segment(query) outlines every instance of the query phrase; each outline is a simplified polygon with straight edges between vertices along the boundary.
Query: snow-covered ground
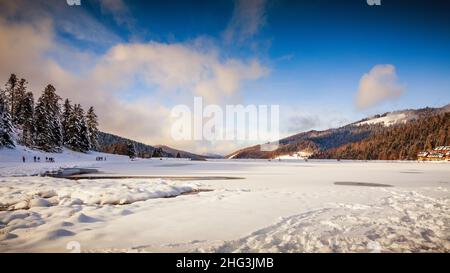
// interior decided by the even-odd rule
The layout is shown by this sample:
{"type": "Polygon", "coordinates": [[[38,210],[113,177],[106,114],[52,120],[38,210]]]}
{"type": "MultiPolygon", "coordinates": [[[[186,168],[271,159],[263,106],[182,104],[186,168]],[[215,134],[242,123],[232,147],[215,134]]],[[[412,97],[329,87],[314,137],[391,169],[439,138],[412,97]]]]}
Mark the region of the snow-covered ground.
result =
{"type": "Polygon", "coordinates": [[[372,118],[362,122],[357,123],[356,125],[370,125],[377,124],[381,123],[384,126],[390,126],[399,123],[405,123],[409,120],[414,118],[415,116],[414,114],[405,112],[391,112],[393,113],[389,113],[385,116],[376,118],[372,118]]]}
{"type": "Polygon", "coordinates": [[[125,156],[115,155],[96,152],[82,153],[72,151],[68,149],[64,149],[62,153],[48,153],[37,150],[34,150],[17,144],[16,149],[0,148],[0,176],[27,176],[43,174],[48,171],[54,171],[61,168],[80,167],[88,167],[95,166],[103,162],[95,161],[96,157],[102,157],[106,158],[106,161],[121,162],[128,162],[129,158],[125,156]],[[53,157],[55,162],[46,162],[45,157],[53,157]],[[40,158],[40,162],[34,162],[34,157],[40,158]],[[23,162],[23,157],[25,157],[25,165],[23,162]]]}
{"type": "MultiPolygon", "coordinates": [[[[78,155],[80,159],[66,155],[53,165],[89,166],[98,168],[98,173],[88,175],[90,179],[73,180],[35,176],[19,177],[21,171],[26,175],[39,172],[39,166],[32,162],[23,164],[20,160],[5,160],[4,152],[0,150],[0,207],[0,252],[36,252],[80,250],[90,252],[138,251],[149,252],[178,252],[182,251],[203,252],[307,252],[450,251],[450,163],[323,161],[212,160],[208,161],[162,160],[157,159],[130,161],[125,157],[107,155],[107,162],[97,162],[94,155],[78,155]]],[[[47,170],[47,163],[37,163],[47,170]]]]}

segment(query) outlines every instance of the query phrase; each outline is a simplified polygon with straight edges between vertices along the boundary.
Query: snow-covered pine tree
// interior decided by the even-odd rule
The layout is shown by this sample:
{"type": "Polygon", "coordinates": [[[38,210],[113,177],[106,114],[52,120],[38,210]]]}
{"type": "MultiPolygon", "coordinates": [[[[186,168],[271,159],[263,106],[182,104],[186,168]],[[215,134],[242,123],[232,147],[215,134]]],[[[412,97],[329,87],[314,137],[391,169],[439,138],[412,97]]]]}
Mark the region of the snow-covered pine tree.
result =
{"type": "Polygon", "coordinates": [[[24,108],[23,101],[25,97],[27,92],[26,91],[28,82],[24,79],[23,78],[19,81],[18,82],[17,87],[14,92],[15,93],[14,97],[16,102],[14,106],[11,110],[12,115],[13,117],[13,121],[12,119],[13,124],[20,127],[24,122],[24,118],[23,114],[24,108]]]}
{"type": "Polygon", "coordinates": [[[68,140],[67,138],[66,144],[69,148],[76,151],[85,152],[89,151],[90,144],[88,134],[88,128],[86,124],[85,116],[84,112],[82,108],[79,104],[75,104],[69,118],[67,132],[68,140]]]}
{"type": "Polygon", "coordinates": [[[4,147],[8,147],[11,148],[15,146],[14,144],[13,137],[13,128],[10,113],[9,115],[7,104],[2,94],[0,94],[0,148],[4,147]]]}
{"type": "Polygon", "coordinates": [[[35,121],[34,118],[34,98],[32,92],[27,92],[22,100],[21,105],[21,118],[23,121],[22,126],[22,130],[21,143],[27,146],[32,147],[34,146],[35,121]]]}
{"type": "Polygon", "coordinates": [[[64,129],[64,145],[71,149],[75,149],[78,144],[78,138],[79,126],[77,118],[74,113],[73,109],[68,113],[69,115],[68,119],[69,120],[65,121],[66,127],[66,129],[64,129]]]}
{"type": "Polygon", "coordinates": [[[80,141],[79,150],[83,152],[86,152],[90,150],[91,144],[90,142],[88,128],[85,116],[85,113],[83,109],[80,105],[78,105],[77,114],[79,118],[80,128],[79,137],[80,141]]]}
{"type": "Polygon", "coordinates": [[[5,94],[5,103],[8,107],[6,108],[10,115],[12,120],[15,118],[14,115],[14,109],[18,106],[15,106],[19,103],[16,101],[16,92],[19,82],[18,78],[15,74],[11,74],[6,84],[5,85],[4,96],[5,94]]]}
{"type": "Polygon", "coordinates": [[[73,110],[73,108],[69,100],[70,99],[66,99],[63,106],[62,121],[61,120],[62,125],[63,139],[64,144],[67,145],[67,142],[69,138],[69,130],[70,118],[72,114],[73,110]]]}
{"type": "Polygon", "coordinates": [[[56,90],[52,85],[48,85],[39,99],[35,111],[36,128],[35,141],[36,146],[45,151],[52,152],[57,152],[61,151],[62,143],[62,127],[60,119],[61,111],[59,103],[60,97],[56,94],[56,90]]]}
{"type": "Polygon", "coordinates": [[[97,115],[96,115],[93,107],[91,106],[88,110],[86,115],[86,119],[88,131],[88,135],[90,143],[90,150],[98,150],[99,146],[98,141],[98,124],[97,115]]]}

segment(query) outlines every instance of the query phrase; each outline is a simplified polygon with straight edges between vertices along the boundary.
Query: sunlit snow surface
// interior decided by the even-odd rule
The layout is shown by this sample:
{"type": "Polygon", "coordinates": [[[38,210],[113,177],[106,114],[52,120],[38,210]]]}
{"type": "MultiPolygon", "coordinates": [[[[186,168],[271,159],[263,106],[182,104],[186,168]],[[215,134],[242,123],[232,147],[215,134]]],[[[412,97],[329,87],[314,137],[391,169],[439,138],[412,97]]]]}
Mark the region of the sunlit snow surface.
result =
{"type": "Polygon", "coordinates": [[[404,123],[409,120],[415,117],[416,116],[412,114],[400,113],[392,112],[394,113],[389,113],[385,116],[376,118],[374,118],[361,122],[360,122],[355,125],[366,125],[381,124],[384,126],[389,126],[393,125],[397,123],[404,123]]]}
{"type": "Polygon", "coordinates": [[[130,161],[127,157],[112,156],[105,162],[95,162],[96,154],[81,155],[76,153],[59,155],[60,160],[55,163],[20,163],[20,152],[0,153],[0,252],[69,252],[75,246],[86,252],[268,252],[433,252],[450,251],[450,163],[388,162],[286,161],[244,160],[216,160],[204,162],[180,160],[161,160],[157,159],[130,161]],[[28,176],[60,166],[75,166],[94,167],[100,170],[89,179],[74,180],[35,176],[20,177],[21,172],[28,176]],[[125,179],[113,179],[118,176],[133,178],[125,179]],[[198,177],[210,177],[212,180],[203,180],[198,177]],[[231,180],[225,177],[244,178],[231,180]]]}

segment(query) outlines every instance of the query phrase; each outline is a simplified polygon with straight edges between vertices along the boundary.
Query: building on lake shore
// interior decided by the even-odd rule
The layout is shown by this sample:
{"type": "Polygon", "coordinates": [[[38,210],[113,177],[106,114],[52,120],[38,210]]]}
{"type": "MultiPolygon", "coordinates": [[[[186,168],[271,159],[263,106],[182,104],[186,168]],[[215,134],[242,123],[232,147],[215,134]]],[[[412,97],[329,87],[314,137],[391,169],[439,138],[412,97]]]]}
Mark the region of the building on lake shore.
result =
{"type": "Polygon", "coordinates": [[[417,156],[419,161],[450,161],[450,146],[437,146],[439,147],[435,147],[432,151],[425,151],[419,152],[417,156]]]}

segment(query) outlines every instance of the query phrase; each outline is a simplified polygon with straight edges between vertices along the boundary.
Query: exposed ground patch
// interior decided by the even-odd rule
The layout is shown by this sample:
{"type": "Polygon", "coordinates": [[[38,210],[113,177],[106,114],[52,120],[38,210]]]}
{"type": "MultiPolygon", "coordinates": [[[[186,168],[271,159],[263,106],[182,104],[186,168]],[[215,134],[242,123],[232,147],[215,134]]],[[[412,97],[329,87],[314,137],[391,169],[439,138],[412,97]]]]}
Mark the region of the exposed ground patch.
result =
{"type": "Polygon", "coordinates": [[[336,182],[334,182],[335,185],[348,186],[359,186],[376,187],[393,187],[393,185],[376,183],[360,182],[341,181],[340,181],[336,182]]]}

